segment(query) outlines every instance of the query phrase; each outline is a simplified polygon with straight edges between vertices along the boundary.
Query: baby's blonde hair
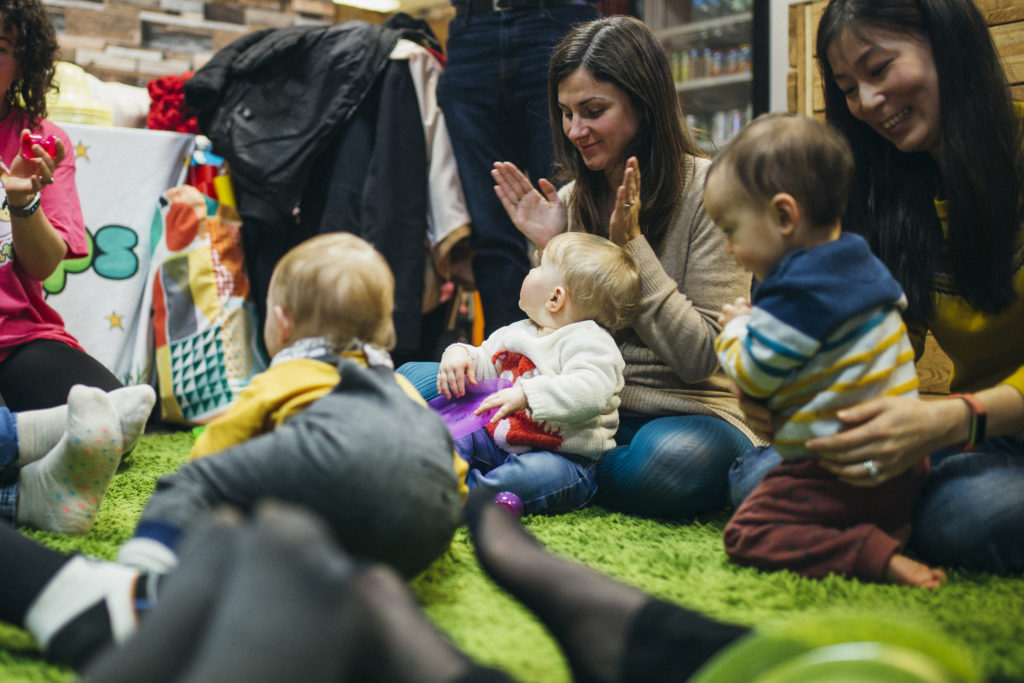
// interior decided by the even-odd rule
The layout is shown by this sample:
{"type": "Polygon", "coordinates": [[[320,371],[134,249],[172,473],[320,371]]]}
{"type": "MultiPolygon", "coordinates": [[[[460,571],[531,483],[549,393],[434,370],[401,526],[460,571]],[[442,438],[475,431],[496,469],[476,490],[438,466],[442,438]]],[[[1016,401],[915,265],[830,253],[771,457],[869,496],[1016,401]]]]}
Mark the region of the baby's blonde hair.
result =
{"type": "Polygon", "coordinates": [[[580,232],[564,232],[551,239],[543,250],[543,258],[555,267],[568,291],[570,300],[584,319],[591,319],[613,332],[627,325],[638,310],[640,298],[640,282],[636,263],[630,254],[609,240],[592,234],[580,232]]]}
{"type": "Polygon", "coordinates": [[[275,305],[281,306],[292,318],[294,340],[309,337],[326,337],[339,346],[356,339],[390,350],[396,342],[392,316],[394,305],[394,277],[384,257],[362,238],[350,233],[336,232],[310,238],[288,251],[275,266],[268,288],[268,309],[275,305]]]}

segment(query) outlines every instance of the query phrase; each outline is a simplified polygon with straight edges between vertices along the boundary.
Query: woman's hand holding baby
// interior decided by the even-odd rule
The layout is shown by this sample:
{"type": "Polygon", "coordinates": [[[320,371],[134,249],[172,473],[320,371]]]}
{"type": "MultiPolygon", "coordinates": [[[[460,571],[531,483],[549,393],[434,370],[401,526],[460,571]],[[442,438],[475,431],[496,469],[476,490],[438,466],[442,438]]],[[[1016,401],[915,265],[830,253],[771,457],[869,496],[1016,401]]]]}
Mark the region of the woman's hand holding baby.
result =
{"type": "Polygon", "coordinates": [[[837,417],[845,425],[843,430],[831,436],[812,439],[807,442],[807,448],[820,455],[820,464],[851,485],[873,486],[898,476],[931,453],[947,444],[943,437],[946,431],[957,424],[956,418],[951,420],[945,413],[952,407],[960,407],[946,401],[927,402],[916,398],[894,397],[883,397],[838,411],[837,417]]]}

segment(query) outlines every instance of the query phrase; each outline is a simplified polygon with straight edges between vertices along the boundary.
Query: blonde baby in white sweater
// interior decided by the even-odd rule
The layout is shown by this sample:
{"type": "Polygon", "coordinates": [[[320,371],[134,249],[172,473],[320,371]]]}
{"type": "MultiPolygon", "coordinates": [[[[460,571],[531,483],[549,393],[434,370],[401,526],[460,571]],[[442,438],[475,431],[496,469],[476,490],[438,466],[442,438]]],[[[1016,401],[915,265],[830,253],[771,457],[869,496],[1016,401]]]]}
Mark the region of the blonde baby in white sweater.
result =
{"type": "Polygon", "coordinates": [[[619,393],[623,386],[623,359],[611,333],[627,325],[639,305],[639,276],[632,256],[609,240],[585,233],[569,232],[558,235],[546,245],[539,265],[525,277],[518,302],[528,319],[497,329],[479,347],[454,343],[443,353],[437,379],[438,392],[448,397],[463,397],[469,384],[501,376],[515,384],[492,394],[481,402],[476,413],[495,412],[486,427],[455,440],[456,450],[470,465],[468,488],[484,487],[495,492],[510,491],[522,499],[525,513],[560,513],[586,506],[596,491],[596,465],[602,453],[615,446],[613,438],[618,426],[619,393]]]}

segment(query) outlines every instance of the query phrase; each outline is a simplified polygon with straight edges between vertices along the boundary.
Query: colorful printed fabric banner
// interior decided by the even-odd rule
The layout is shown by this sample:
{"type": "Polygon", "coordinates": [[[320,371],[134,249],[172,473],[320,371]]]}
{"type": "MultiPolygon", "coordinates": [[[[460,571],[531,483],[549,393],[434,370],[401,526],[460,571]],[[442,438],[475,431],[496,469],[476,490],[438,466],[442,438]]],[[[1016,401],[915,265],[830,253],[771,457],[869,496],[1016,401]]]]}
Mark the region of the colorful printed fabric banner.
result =
{"type": "Polygon", "coordinates": [[[162,131],[61,123],[72,141],[76,158],[78,192],[90,241],[90,256],[66,261],[44,283],[50,305],[62,316],[68,329],[90,353],[127,384],[154,383],[153,358],[152,294],[149,279],[152,250],[152,232],[158,202],[166,189],[182,184],[195,139],[193,135],[162,131]]]}

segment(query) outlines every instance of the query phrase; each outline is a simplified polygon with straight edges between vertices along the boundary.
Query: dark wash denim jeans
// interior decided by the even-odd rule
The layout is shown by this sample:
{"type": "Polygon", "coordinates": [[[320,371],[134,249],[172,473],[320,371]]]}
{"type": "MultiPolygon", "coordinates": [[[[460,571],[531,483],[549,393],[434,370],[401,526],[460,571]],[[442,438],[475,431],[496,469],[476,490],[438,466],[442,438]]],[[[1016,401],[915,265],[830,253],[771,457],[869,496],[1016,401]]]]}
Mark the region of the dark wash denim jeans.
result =
{"type": "Polygon", "coordinates": [[[446,119],[472,225],[470,245],[474,252],[473,271],[483,306],[486,333],[523,318],[517,304],[522,280],[530,268],[527,250],[527,239],[515,228],[496,196],[490,172],[495,161],[511,161],[532,179],[551,176],[552,134],[547,111],[548,64],[554,47],[573,26],[601,16],[591,5],[562,5],[544,8],[529,8],[481,13],[466,13],[450,21],[446,65],[438,86],[438,98],[446,119]]]}

